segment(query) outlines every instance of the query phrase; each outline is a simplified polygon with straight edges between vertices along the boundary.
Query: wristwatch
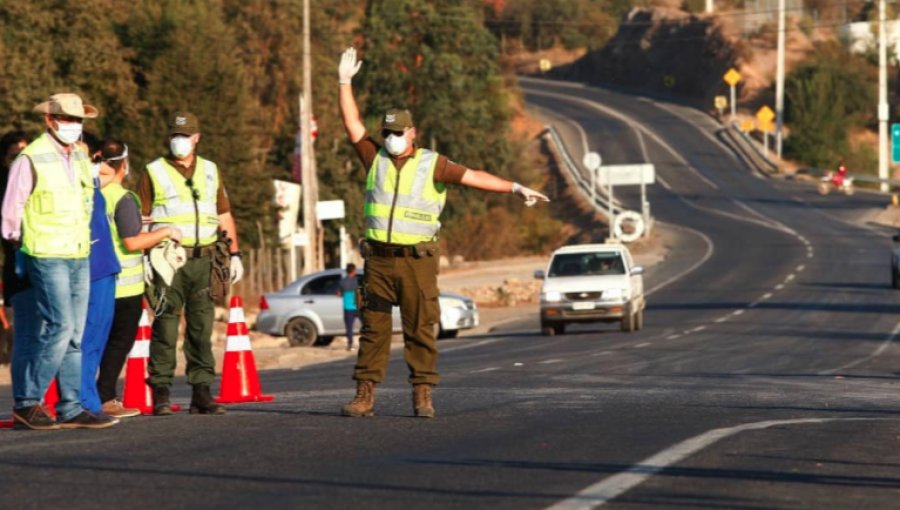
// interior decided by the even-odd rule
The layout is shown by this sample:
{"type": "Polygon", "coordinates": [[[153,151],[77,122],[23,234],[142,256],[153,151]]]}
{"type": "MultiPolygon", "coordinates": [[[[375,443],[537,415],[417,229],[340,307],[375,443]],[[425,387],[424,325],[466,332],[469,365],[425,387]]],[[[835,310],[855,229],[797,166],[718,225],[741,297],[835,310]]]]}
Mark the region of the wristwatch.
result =
{"type": "Polygon", "coordinates": [[[231,257],[235,257],[242,258],[243,254],[241,251],[235,251],[237,252],[232,252],[229,254],[231,257]]]}

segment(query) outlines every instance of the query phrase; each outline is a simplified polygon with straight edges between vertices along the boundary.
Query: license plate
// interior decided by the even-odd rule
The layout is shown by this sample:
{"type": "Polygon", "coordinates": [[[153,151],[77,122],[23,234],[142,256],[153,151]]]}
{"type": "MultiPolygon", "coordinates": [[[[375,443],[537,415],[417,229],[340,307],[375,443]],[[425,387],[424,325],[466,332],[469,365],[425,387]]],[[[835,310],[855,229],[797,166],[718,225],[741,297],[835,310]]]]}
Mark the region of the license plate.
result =
{"type": "Polygon", "coordinates": [[[595,309],[595,304],[592,302],[576,302],[572,304],[572,310],[591,310],[595,309]]]}

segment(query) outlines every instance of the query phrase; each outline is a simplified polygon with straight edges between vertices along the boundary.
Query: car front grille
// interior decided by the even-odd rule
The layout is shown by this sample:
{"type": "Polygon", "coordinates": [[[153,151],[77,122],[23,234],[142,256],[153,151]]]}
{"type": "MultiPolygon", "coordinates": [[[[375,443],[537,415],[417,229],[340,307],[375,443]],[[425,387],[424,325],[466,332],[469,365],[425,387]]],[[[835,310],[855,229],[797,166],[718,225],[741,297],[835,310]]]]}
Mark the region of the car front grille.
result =
{"type": "Polygon", "coordinates": [[[573,301],[594,300],[598,300],[601,298],[602,292],[596,291],[591,292],[577,292],[565,293],[564,296],[569,300],[573,301]]]}

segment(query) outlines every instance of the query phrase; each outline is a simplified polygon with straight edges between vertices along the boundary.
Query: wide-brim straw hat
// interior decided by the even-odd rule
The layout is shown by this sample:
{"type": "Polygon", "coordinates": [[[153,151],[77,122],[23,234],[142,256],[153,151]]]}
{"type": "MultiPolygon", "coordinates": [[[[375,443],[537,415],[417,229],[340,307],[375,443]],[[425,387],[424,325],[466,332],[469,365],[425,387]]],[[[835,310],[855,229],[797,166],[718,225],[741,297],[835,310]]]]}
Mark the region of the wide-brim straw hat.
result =
{"type": "Polygon", "coordinates": [[[49,100],[39,104],[34,107],[33,111],[39,113],[54,115],[63,115],[81,118],[96,118],[99,112],[97,108],[91,105],[84,104],[80,96],[72,93],[60,93],[50,96],[49,100]]]}

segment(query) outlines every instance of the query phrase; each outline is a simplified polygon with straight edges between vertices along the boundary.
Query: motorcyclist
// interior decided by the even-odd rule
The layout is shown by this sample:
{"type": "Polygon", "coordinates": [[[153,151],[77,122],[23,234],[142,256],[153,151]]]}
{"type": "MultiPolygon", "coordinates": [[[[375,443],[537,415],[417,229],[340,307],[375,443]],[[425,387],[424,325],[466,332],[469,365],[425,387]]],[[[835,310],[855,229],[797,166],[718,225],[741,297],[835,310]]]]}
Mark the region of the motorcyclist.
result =
{"type": "Polygon", "coordinates": [[[832,174],[832,178],[831,180],[836,189],[840,189],[847,175],[848,170],[843,160],[841,160],[838,168],[836,172],[832,174]]]}

